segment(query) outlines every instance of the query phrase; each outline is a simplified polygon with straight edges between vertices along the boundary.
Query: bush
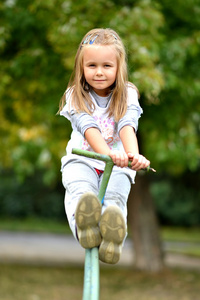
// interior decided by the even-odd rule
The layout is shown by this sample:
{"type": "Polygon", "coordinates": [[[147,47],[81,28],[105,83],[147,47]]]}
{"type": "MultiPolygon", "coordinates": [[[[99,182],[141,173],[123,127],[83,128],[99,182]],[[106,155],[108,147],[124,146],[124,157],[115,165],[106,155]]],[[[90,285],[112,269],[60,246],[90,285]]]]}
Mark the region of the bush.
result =
{"type": "Polygon", "coordinates": [[[198,187],[198,183],[199,181],[195,174],[187,174],[180,178],[165,178],[151,184],[151,192],[155,201],[156,208],[159,219],[161,224],[165,225],[186,226],[200,226],[200,191],[198,187]]]}
{"type": "Polygon", "coordinates": [[[15,176],[15,175],[10,172],[0,174],[1,183],[0,188],[0,215],[6,217],[4,216],[13,217],[28,217],[33,216],[50,218],[59,219],[66,218],[65,214],[63,200],[64,202],[64,188],[60,185],[55,186],[51,187],[44,185],[43,180],[42,182],[43,175],[42,173],[38,173],[33,176],[26,178],[24,182],[19,182],[15,176]]]}

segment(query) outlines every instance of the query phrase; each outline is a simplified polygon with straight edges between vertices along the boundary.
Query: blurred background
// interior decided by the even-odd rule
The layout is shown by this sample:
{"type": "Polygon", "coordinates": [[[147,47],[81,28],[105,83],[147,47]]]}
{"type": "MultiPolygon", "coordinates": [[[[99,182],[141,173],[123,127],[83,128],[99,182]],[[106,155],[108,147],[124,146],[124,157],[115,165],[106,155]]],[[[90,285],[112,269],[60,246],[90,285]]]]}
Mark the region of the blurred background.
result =
{"type": "MultiPolygon", "coordinates": [[[[60,160],[65,153],[65,148],[71,132],[70,122],[57,114],[59,102],[67,86],[72,70],[77,49],[82,37],[91,29],[96,27],[111,28],[117,31],[123,40],[127,51],[129,78],[138,88],[141,96],[140,103],[144,111],[139,126],[138,136],[140,147],[140,152],[146,156],[157,171],[154,175],[145,175],[148,185],[148,191],[151,198],[162,239],[175,239],[186,240],[191,238],[193,242],[199,242],[200,212],[200,76],[200,0],[173,1],[169,0],[156,1],[146,0],[78,0],[45,0],[7,0],[0,2],[0,207],[0,230],[39,231],[64,233],[68,232],[63,202],[64,190],[61,183],[60,160]]],[[[197,247],[188,254],[200,256],[200,251],[197,247]]]]}

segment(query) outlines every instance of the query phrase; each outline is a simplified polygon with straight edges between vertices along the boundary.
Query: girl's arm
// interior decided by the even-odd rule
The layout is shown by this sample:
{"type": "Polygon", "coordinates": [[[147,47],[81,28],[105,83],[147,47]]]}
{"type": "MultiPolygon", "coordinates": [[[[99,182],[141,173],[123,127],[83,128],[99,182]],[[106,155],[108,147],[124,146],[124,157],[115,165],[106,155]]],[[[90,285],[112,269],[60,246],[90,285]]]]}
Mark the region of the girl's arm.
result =
{"type": "Polygon", "coordinates": [[[109,147],[98,129],[93,127],[89,128],[85,131],[85,137],[89,144],[95,152],[102,154],[109,155],[112,159],[115,164],[120,167],[124,167],[128,166],[128,161],[131,160],[132,162],[132,169],[137,171],[143,168],[146,168],[150,163],[145,157],[139,154],[138,145],[137,139],[133,127],[129,126],[125,126],[121,129],[119,134],[125,150],[125,152],[121,151],[111,151],[109,147]]]}
{"type": "Polygon", "coordinates": [[[150,165],[150,161],[148,160],[143,156],[139,154],[139,151],[137,138],[133,127],[126,125],[128,126],[125,126],[120,130],[119,135],[124,147],[125,151],[126,152],[129,159],[130,160],[132,161],[131,166],[132,164],[132,169],[137,171],[144,168],[148,167],[150,165]]]}
{"type": "Polygon", "coordinates": [[[106,142],[102,136],[100,132],[97,128],[91,128],[93,127],[89,128],[85,131],[85,137],[87,141],[94,151],[101,154],[109,155],[117,166],[122,167],[128,166],[128,156],[125,152],[119,151],[111,151],[109,147],[106,142]]]}
{"type": "Polygon", "coordinates": [[[107,144],[103,137],[102,137],[101,133],[97,128],[91,127],[92,128],[88,128],[85,132],[85,134],[84,134],[87,141],[94,151],[101,154],[109,155],[110,151],[110,149],[107,144]]]}

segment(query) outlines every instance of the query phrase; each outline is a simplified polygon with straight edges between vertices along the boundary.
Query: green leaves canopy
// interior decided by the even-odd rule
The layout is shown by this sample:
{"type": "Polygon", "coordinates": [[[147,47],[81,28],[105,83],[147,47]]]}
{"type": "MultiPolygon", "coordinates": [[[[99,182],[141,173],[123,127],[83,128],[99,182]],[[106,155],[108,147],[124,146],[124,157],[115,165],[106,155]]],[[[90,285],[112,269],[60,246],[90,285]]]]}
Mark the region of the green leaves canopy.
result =
{"type": "Polygon", "coordinates": [[[172,1],[164,1],[160,2],[147,0],[137,1],[111,1],[99,0],[95,1],[48,0],[44,1],[34,0],[7,0],[0,4],[0,77],[0,99],[1,103],[0,110],[1,124],[0,128],[1,144],[1,169],[8,168],[13,168],[22,178],[40,169],[44,170],[44,179],[46,183],[51,183],[57,180],[60,164],[60,158],[64,153],[71,129],[70,124],[63,118],[56,116],[59,101],[67,85],[73,66],[76,50],[84,34],[89,30],[96,27],[110,27],[117,31],[123,39],[128,53],[129,79],[137,85],[141,94],[140,102],[144,110],[144,115],[141,120],[139,132],[142,153],[152,161],[152,165],[160,171],[164,170],[170,173],[181,173],[188,169],[194,170],[199,168],[200,150],[200,142],[199,138],[200,128],[200,104],[199,100],[200,90],[199,48],[200,42],[200,17],[199,0],[177,1],[175,6],[172,1]]]}

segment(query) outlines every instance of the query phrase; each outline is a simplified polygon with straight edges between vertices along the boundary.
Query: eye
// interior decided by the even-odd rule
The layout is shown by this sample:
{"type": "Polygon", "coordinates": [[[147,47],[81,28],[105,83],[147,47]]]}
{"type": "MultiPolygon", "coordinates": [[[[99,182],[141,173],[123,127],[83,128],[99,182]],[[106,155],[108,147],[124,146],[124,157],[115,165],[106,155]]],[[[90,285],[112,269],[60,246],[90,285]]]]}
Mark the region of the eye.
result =
{"type": "Polygon", "coordinates": [[[95,66],[96,65],[92,63],[88,65],[90,66],[88,67],[94,68],[95,66]]]}
{"type": "Polygon", "coordinates": [[[106,68],[108,68],[113,67],[109,64],[105,64],[104,67],[106,68]]]}

